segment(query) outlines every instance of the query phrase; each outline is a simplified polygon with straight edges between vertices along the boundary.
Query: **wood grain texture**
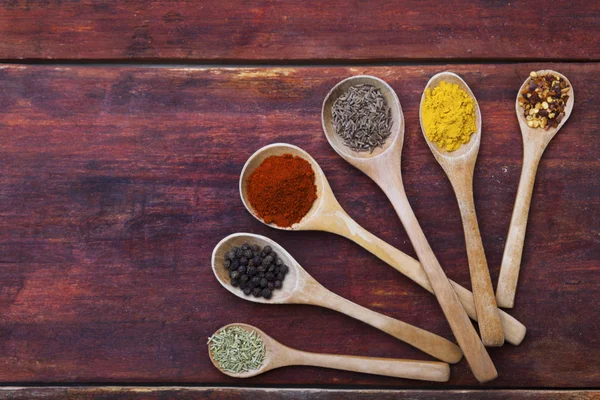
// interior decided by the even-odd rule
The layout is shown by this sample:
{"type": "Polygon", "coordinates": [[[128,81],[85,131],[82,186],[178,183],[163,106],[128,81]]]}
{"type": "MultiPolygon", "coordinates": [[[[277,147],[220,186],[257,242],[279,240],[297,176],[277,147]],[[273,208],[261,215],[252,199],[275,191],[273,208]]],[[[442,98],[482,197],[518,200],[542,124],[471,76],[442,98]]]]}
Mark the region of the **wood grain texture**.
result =
{"type": "Polygon", "coordinates": [[[0,398],[14,400],[35,398],[48,400],[70,398],[82,399],[125,400],[129,399],[140,400],[161,400],[165,399],[174,400],[180,399],[239,400],[250,398],[258,398],[262,400],[290,400],[305,399],[322,400],[326,399],[345,400],[395,400],[399,399],[414,400],[461,400],[465,399],[486,400],[600,400],[600,392],[591,390],[574,391],[568,390],[559,391],[551,390],[496,390],[492,391],[476,390],[454,390],[444,391],[422,390],[351,390],[297,389],[282,389],[211,387],[202,388],[186,387],[84,387],[80,388],[48,387],[40,388],[8,388],[0,389],[0,398]]]}
{"type": "Polygon", "coordinates": [[[442,2],[431,0],[411,0],[399,2],[386,0],[352,1],[337,0],[323,1],[226,0],[215,2],[200,2],[189,0],[154,1],[148,0],[117,1],[70,0],[1,0],[0,8],[0,59],[41,59],[96,60],[100,59],[224,61],[293,60],[397,60],[450,58],[459,59],[511,59],[600,60],[600,3],[596,1],[576,0],[560,0],[533,4],[525,0],[514,0],[509,2],[452,0],[442,2]]]}
{"type": "MultiPolygon", "coordinates": [[[[470,287],[462,225],[451,186],[428,149],[419,129],[418,108],[421,92],[430,77],[447,66],[350,68],[231,69],[1,66],[0,71],[0,309],[0,382],[172,382],[237,385],[241,382],[220,374],[209,362],[205,340],[216,328],[238,320],[265,330],[277,340],[306,351],[385,357],[428,359],[422,353],[373,328],[332,311],[301,305],[265,306],[246,302],[225,291],[211,274],[210,255],[214,244],[235,230],[263,234],[283,245],[311,275],[331,290],[355,302],[451,339],[450,330],[434,297],[350,241],[327,233],[278,231],[263,225],[248,214],[240,200],[237,183],[244,161],[258,148],[274,141],[286,141],[308,150],[321,165],[340,203],[357,222],[391,244],[414,257],[408,238],[384,194],[368,179],[333,152],[320,129],[321,102],[331,86],[346,76],[362,73],[383,77],[399,94],[406,121],[402,171],[408,197],[434,251],[449,278],[470,287]]],[[[594,387],[600,380],[600,342],[596,327],[600,318],[600,280],[599,155],[597,99],[598,64],[544,64],[568,76],[579,96],[572,117],[548,147],[538,170],[523,257],[517,301],[511,313],[529,328],[522,345],[489,349],[500,376],[486,387],[594,387]]],[[[528,73],[540,64],[452,66],[470,86],[480,102],[484,129],[474,182],[480,226],[492,277],[495,283],[521,168],[521,138],[514,112],[514,95],[528,73]]],[[[306,367],[292,367],[273,371],[244,382],[253,385],[354,385],[421,388],[441,385],[306,367]]],[[[464,361],[452,367],[452,377],[446,388],[476,384],[464,361]]]]}

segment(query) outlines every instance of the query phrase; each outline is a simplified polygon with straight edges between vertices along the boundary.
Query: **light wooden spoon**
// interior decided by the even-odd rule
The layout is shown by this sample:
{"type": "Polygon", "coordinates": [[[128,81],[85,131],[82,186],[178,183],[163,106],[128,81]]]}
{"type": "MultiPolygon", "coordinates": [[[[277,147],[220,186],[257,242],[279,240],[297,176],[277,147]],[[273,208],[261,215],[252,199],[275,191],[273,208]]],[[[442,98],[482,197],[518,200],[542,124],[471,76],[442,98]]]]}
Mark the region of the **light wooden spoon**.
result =
{"type": "Polygon", "coordinates": [[[462,220],[475,305],[481,337],[484,345],[496,347],[502,346],[504,342],[504,336],[481,236],[476,215],[473,192],[473,175],[479,149],[481,136],[481,115],[477,100],[466,83],[456,74],[449,72],[443,72],[437,74],[430,79],[421,98],[420,109],[420,118],[421,130],[430,149],[438,162],[442,167],[451,183],[457,199],[462,220]],[[432,90],[443,81],[453,84],[457,84],[473,99],[475,107],[476,131],[471,137],[469,142],[463,145],[457,150],[449,152],[429,140],[425,132],[422,115],[426,89],[432,90]]]}
{"type": "MultiPolygon", "coordinates": [[[[352,240],[431,293],[433,290],[421,264],[416,260],[375,236],[354,221],[342,208],[333,193],[324,173],[316,161],[306,152],[298,147],[288,144],[279,143],[266,146],[258,150],[247,160],[240,177],[240,194],[244,205],[251,214],[261,222],[273,228],[285,230],[316,230],[334,233],[352,240]],[[258,216],[248,200],[246,189],[246,181],[250,175],[267,157],[290,154],[301,157],[310,163],[315,174],[315,182],[318,197],[305,217],[298,223],[288,228],[278,226],[274,224],[267,224],[258,216]]],[[[526,327],[513,317],[500,309],[500,315],[506,340],[513,345],[520,345],[526,333],[526,327]]],[[[456,283],[451,281],[455,291],[470,317],[477,321],[473,296],[470,291],[456,283]]]]}
{"type": "Polygon", "coordinates": [[[370,76],[354,76],[346,79],[337,84],[328,94],[324,101],[322,111],[322,122],[325,135],[330,144],[340,156],[363,172],[377,183],[390,200],[407,232],[447,320],[476,378],[481,382],[486,382],[497,378],[497,372],[494,365],[454,290],[434,254],[413,212],[405,192],[401,175],[401,155],[404,133],[404,118],[398,97],[392,88],[381,79],[370,76]],[[383,146],[376,149],[371,153],[365,152],[354,152],[344,145],[340,137],[336,134],[332,121],[332,106],[335,100],[351,86],[364,83],[373,85],[381,91],[391,109],[393,125],[391,134],[383,146]]]}
{"type": "Polygon", "coordinates": [[[231,327],[240,327],[249,331],[254,331],[260,335],[265,347],[265,358],[260,368],[237,374],[223,370],[213,358],[209,345],[209,356],[214,366],[221,372],[229,376],[237,378],[246,378],[253,377],[273,369],[288,366],[295,366],[299,365],[312,366],[401,378],[441,382],[448,381],[450,374],[449,364],[438,362],[398,359],[326,354],[306,352],[294,349],[281,344],[261,330],[253,326],[240,323],[235,323],[224,326],[220,330],[231,327]]]}
{"type": "Polygon", "coordinates": [[[547,131],[541,128],[530,128],[527,124],[523,109],[519,104],[519,100],[522,90],[528,85],[531,78],[527,78],[519,90],[515,104],[517,117],[521,129],[523,144],[523,165],[508,234],[504,250],[496,293],[497,302],[500,307],[511,308],[513,307],[521,261],[528,216],[538,164],[546,147],[571,115],[574,103],[574,91],[572,85],[564,75],[552,70],[541,70],[536,73],[540,75],[552,74],[562,77],[569,85],[569,98],[565,105],[565,115],[556,128],[549,128],[547,131]]]}
{"type": "Polygon", "coordinates": [[[462,358],[462,353],[459,347],[446,339],[427,331],[360,306],[326,289],[304,270],[286,250],[277,243],[263,236],[249,233],[237,233],[228,236],[219,242],[213,251],[212,260],[212,269],[217,279],[225,289],[245,300],[265,304],[304,304],[320,306],[343,313],[383,331],[445,362],[456,363],[462,358]],[[228,272],[223,265],[225,254],[234,246],[240,246],[244,243],[263,247],[268,245],[281,257],[289,268],[289,272],[285,278],[281,289],[274,290],[271,300],[260,297],[247,296],[238,288],[231,286],[228,272]]]}

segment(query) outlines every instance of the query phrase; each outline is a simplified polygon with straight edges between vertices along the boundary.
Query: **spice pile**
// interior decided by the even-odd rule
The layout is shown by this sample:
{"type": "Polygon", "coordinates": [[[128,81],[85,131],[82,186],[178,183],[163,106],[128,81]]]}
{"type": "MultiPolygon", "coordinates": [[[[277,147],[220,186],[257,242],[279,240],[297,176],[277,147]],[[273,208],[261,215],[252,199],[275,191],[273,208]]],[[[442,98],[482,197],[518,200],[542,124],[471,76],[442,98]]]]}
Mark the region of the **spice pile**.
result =
{"type": "Polygon", "coordinates": [[[273,290],[282,288],[283,281],[289,269],[281,258],[274,252],[270,246],[266,246],[262,249],[257,245],[251,245],[245,243],[240,247],[232,247],[226,254],[224,262],[224,267],[229,270],[230,282],[232,286],[241,288],[244,294],[271,299],[273,290]]]}
{"type": "Polygon", "coordinates": [[[391,135],[392,119],[391,109],[380,90],[369,84],[360,84],[349,87],[347,91],[335,100],[332,107],[332,119],[335,131],[343,141],[344,145],[357,152],[368,151],[372,152],[378,146],[383,146],[387,137],[391,135]]]}
{"type": "Polygon", "coordinates": [[[429,141],[437,144],[437,146],[449,152],[459,149],[462,145],[469,142],[472,134],[476,131],[475,116],[475,107],[474,102],[470,95],[466,92],[457,84],[453,84],[443,81],[439,85],[432,90],[428,88],[425,92],[425,96],[421,111],[422,121],[426,135],[429,141]]]}
{"type": "Polygon", "coordinates": [[[531,72],[529,83],[520,93],[519,104],[524,110],[524,114],[526,118],[528,126],[532,128],[542,128],[546,130],[557,127],[565,115],[564,108],[569,96],[569,85],[563,78],[557,75],[548,74],[544,75],[539,75],[535,72],[531,72]]]}
{"type": "Polygon", "coordinates": [[[289,154],[278,156],[272,156],[265,159],[262,163],[249,177],[247,181],[247,190],[248,200],[258,216],[263,219],[265,223],[269,224],[273,223],[280,227],[289,227],[298,222],[307,214],[317,197],[315,183],[315,175],[309,162],[300,157],[289,154]]]}
{"type": "Polygon", "coordinates": [[[240,373],[258,369],[260,368],[265,358],[265,348],[264,343],[259,334],[254,331],[250,331],[238,326],[231,326],[233,327],[223,328],[210,337],[208,341],[209,349],[213,358],[222,369],[231,373],[240,373]]]}

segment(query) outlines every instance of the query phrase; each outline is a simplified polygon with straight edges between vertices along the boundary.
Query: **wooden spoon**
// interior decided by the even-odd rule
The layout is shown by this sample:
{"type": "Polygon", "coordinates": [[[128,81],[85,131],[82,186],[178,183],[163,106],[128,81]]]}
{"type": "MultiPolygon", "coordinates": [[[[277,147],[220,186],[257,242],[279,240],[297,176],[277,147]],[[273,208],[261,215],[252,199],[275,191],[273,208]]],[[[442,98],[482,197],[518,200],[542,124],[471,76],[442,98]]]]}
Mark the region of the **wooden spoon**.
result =
{"type": "MultiPolygon", "coordinates": [[[[316,230],[334,233],[350,239],[370,252],[406,276],[431,293],[433,290],[421,264],[416,260],[375,236],[354,221],[343,209],[335,197],[327,180],[322,170],[316,161],[306,152],[298,147],[289,144],[279,143],[266,146],[258,150],[247,160],[240,177],[240,192],[243,203],[249,212],[258,220],[273,228],[285,230],[316,230]],[[301,157],[310,163],[315,174],[315,183],[317,187],[317,199],[307,214],[300,222],[289,227],[280,227],[274,224],[266,224],[256,213],[247,198],[246,181],[250,175],[267,157],[290,154],[301,157]]],[[[513,317],[500,309],[500,316],[506,340],[513,345],[520,345],[526,333],[526,327],[513,317]]],[[[465,309],[471,318],[477,321],[473,296],[470,291],[454,282],[450,281],[465,309]]]]}
{"type": "Polygon", "coordinates": [[[212,260],[212,269],[217,279],[224,288],[244,300],[267,304],[306,304],[320,306],[337,311],[364,322],[385,332],[445,362],[456,363],[462,358],[462,353],[458,346],[439,336],[401,321],[378,313],[356,304],[326,289],[304,270],[286,250],[277,243],[263,236],[249,233],[237,233],[228,236],[219,242],[213,251],[212,260]],[[256,244],[262,247],[269,245],[282,258],[290,270],[284,279],[282,288],[274,291],[271,299],[259,298],[244,295],[240,289],[230,285],[230,279],[227,271],[223,266],[224,257],[231,247],[240,246],[244,243],[256,244]]]}
{"type": "Polygon", "coordinates": [[[264,342],[265,350],[265,358],[260,368],[241,373],[233,373],[223,370],[214,359],[209,348],[209,355],[213,365],[223,373],[236,378],[249,378],[280,367],[299,365],[320,367],[401,378],[442,382],[448,381],[450,374],[450,369],[447,363],[399,359],[352,356],[315,353],[305,352],[288,347],[278,342],[258,328],[243,323],[236,323],[224,326],[220,329],[236,326],[258,333],[264,342]]]}
{"type": "Polygon", "coordinates": [[[558,132],[570,116],[574,106],[574,91],[572,85],[564,75],[552,70],[539,70],[537,75],[545,75],[549,73],[563,78],[570,85],[569,98],[565,105],[565,115],[556,128],[549,128],[547,131],[541,128],[529,128],[523,110],[519,103],[520,92],[528,85],[531,78],[527,78],[519,90],[515,104],[517,117],[521,130],[524,150],[523,155],[523,166],[508,234],[503,255],[496,294],[497,302],[500,307],[511,308],[513,307],[521,261],[528,216],[536,173],[539,162],[545,149],[552,139],[558,132]]]}
{"type": "Polygon", "coordinates": [[[421,129],[428,145],[436,159],[442,167],[451,183],[457,199],[462,220],[465,237],[472,286],[475,305],[481,337],[484,345],[496,347],[502,346],[504,342],[504,336],[495,297],[475,210],[473,191],[473,174],[480,145],[481,131],[481,115],[477,100],[466,83],[456,74],[449,72],[442,72],[432,77],[426,87],[421,99],[420,110],[421,129]],[[429,140],[425,132],[425,128],[423,124],[422,112],[425,99],[425,90],[432,90],[443,81],[453,84],[457,84],[473,99],[475,107],[476,130],[468,143],[464,144],[457,150],[449,152],[429,140]]]}
{"type": "Polygon", "coordinates": [[[322,121],[324,132],[330,144],[340,156],[366,174],[378,184],[390,200],[407,232],[447,320],[476,378],[482,383],[497,378],[497,372],[483,344],[479,338],[462,305],[429,245],[406,196],[401,175],[401,155],[404,133],[404,118],[398,97],[392,88],[381,79],[370,76],[354,76],[346,79],[337,84],[328,94],[324,101],[322,111],[322,121]],[[371,153],[365,152],[354,152],[344,145],[340,137],[336,134],[332,121],[332,106],[335,100],[351,86],[365,83],[373,85],[381,91],[392,111],[393,126],[391,134],[383,146],[376,149],[371,153]]]}

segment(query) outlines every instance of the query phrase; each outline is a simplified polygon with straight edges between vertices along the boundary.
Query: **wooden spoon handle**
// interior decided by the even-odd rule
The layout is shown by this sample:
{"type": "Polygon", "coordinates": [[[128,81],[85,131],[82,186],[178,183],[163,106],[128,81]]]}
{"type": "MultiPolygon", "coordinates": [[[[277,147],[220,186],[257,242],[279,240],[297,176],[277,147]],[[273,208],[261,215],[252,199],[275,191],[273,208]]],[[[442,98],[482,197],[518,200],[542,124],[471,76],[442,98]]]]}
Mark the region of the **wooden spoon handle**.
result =
{"type": "Polygon", "coordinates": [[[504,336],[497,305],[480,232],[476,215],[472,187],[472,179],[468,179],[468,183],[455,190],[459,205],[465,237],[472,288],[481,337],[485,346],[498,347],[504,345],[504,336]]]}
{"type": "Polygon", "coordinates": [[[402,180],[393,170],[399,166],[383,164],[384,168],[380,169],[379,179],[376,181],[389,198],[407,232],[424,269],[428,277],[435,294],[454,335],[460,346],[477,380],[481,382],[486,382],[497,378],[497,372],[492,361],[477,334],[450,283],[433,252],[411,208],[403,188],[402,180]]]}
{"type": "Polygon", "coordinates": [[[350,301],[322,287],[322,292],[317,296],[313,296],[312,304],[317,305],[337,311],[359,320],[379,329],[411,345],[436,358],[449,363],[457,363],[462,357],[462,352],[458,346],[444,338],[435,334],[401,321],[384,315],[368,309],[350,301]]]}
{"type": "Polygon", "coordinates": [[[536,173],[543,150],[536,152],[529,152],[526,146],[524,153],[524,161],[512,216],[502,260],[496,295],[497,302],[500,307],[509,308],[513,308],[521,261],[528,216],[536,173]]]}
{"type": "MultiPolygon", "coordinates": [[[[431,293],[434,293],[422,265],[415,259],[372,234],[357,223],[343,211],[342,210],[331,215],[332,220],[327,219],[323,229],[350,239],[382,260],[398,271],[406,276],[431,293]]],[[[506,341],[514,345],[520,345],[526,333],[526,327],[516,319],[502,310],[498,310],[506,341]]],[[[450,280],[450,281],[470,319],[477,320],[475,305],[473,295],[469,290],[450,280]]]]}
{"type": "Polygon", "coordinates": [[[448,381],[450,374],[450,369],[448,364],[440,362],[432,362],[412,360],[367,357],[311,353],[293,349],[289,349],[288,358],[289,356],[288,365],[307,365],[349,371],[393,377],[440,382],[444,382],[448,381]]]}

